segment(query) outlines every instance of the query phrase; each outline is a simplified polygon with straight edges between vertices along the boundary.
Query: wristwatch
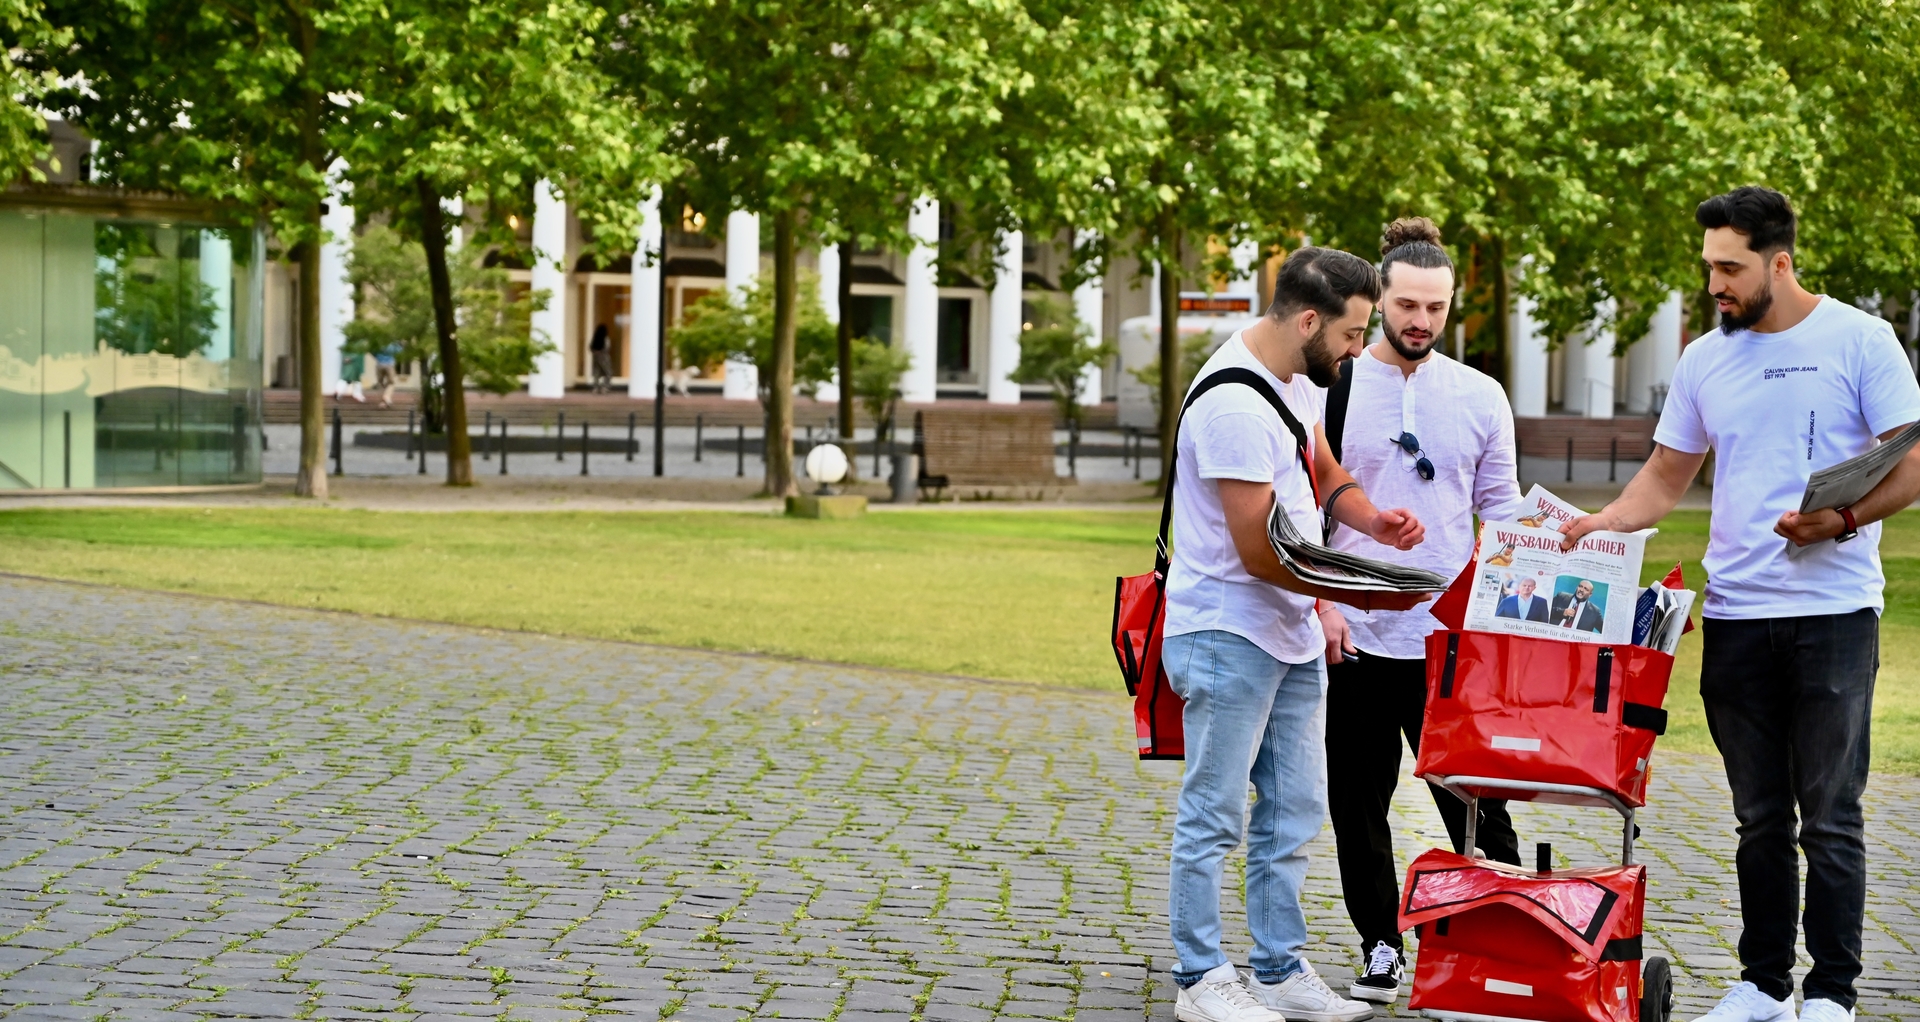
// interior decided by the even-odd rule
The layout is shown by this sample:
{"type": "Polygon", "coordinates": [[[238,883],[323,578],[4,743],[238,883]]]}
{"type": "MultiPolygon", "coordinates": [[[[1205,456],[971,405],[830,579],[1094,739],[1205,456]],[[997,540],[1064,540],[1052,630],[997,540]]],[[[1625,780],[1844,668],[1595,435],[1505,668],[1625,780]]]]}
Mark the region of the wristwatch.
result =
{"type": "Polygon", "coordinates": [[[1835,543],[1843,543],[1854,538],[1858,535],[1858,527],[1849,506],[1836,509],[1843,519],[1845,526],[1844,532],[1835,537],[1835,543]]]}

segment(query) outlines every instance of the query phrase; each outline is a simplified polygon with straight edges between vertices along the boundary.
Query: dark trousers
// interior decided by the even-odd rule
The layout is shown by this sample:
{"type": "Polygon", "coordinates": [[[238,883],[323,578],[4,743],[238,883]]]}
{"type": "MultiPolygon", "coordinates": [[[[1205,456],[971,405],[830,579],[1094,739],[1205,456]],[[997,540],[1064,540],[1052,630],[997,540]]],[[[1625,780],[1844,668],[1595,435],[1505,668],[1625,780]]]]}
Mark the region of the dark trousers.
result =
{"type": "Polygon", "coordinates": [[[1744,929],[1738,946],[1745,979],[1776,1000],[1790,996],[1801,897],[1797,844],[1808,860],[1804,913],[1800,916],[1813,965],[1803,983],[1804,998],[1827,998],[1851,1010],[1856,1000],[1854,981],[1860,975],[1865,891],[1864,821],[1861,800],[1868,777],[1871,704],[1878,664],[1878,614],[1864,609],[1848,614],[1748,620],[1704,620],[1701,690],[1709,728],[1724,761],[1738,827],[1737,869],[1744,929]]]}
{"type": "MultiPolygon", "coordinates": [[[[1397,659],[1365,655],[1330,665],[1326,742],[1329,810],[1335,836],[1344,897],[1351,920],[1366,948],[1381,940],[1396,948],[1403,948],[1397,917],[1399,890],[1388,811],[1399,778],[1402,735],[1417,756],[1426,702],[1425,663],[1423,659],[1397,659]]],[[[1481,800],[1475,842],[1490,858],[1519,866],[1518,842],[1504,800],[1481,800]]],[[[1465,803],[1444,789],[1428,785],[1456,850],[1464,855],[1465,803]]]]}

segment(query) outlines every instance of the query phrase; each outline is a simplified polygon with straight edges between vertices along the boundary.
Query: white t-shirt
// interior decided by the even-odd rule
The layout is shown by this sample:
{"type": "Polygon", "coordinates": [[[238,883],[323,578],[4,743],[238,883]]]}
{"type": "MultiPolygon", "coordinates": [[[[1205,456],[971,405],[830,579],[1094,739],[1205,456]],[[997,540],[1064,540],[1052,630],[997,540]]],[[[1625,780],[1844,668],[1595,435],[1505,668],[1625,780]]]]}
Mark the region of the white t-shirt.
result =
{"type": "Polygon", "coordinates": [[[1884,578],[1878,552],[1880,525],[1867,525],[1847,544],[1824,542],[1789,561],[1785,540],[1771,531],[1782,513],[1797,510],[1810,473],[1871,450],[1880,434],[1920,419],[1920,386],[1888,322],[1824,296],[1806,320],[1780,333],[1710,331],[1687,347],[1678,363],[1654,440],[1679,452],[1715,454],[1710,535],[1704,563],[1708,576],[1704,615],[1729,620],[1850,613],[1863,608],[1883,609],[1884,578]]]}
{"type": "MultiPolygon", "coordinates": [[[[1374,357],[1369,349],[1353,361],[1351,390],[1341,434],[1341,462],[1376,508],[1408,508],[1426,528],[1426,541],[1408,551],[1396,550],[1346,526],[1335,526],[1329,545],[1337,549],[1435,572],[1452,579],[1471,557],[1476,535],[1473,514],[1492,520],[1511,520],[1520,510],[1513,417],[1505,392],[1493,379],[1434,350],[1409,374],[1374,357]],[[1436,471],[1433,480],[1423,480],[1415,470],[1416,459],[1393,442],[1402,431],[1413,433],[1436,471]]],[[[1426,635],[1441,627],[1426,603],[1406,611],[1366,611],[1346,606],[1338,608],[1349,624],[1353,646],[1366,654],[1403,659],[1424,658],[1426,635]]]]}
{"type": "MultiPolygon", "coordinates": [[[[1292,593],[1247,574],[1227,528],[1217,486],[1220,478],[1273,484],[1276,496],[1303,537],[1319,538],[1318,514],[1311,482],[1297,455],[1295,439],[1268,402],[1249,386],[1230,384],[1216,387],[1196,401],[1185,414],[1176,443],[1172,564],[1167,578],[1166,636],[1216,629],[1242,636],[1284,664],[1307,663],[1324,654],[1324,638],[1311,597],[1292,593]]],[[[1308,432],[1308,461],[1312,461],[1313,424],[1320,418],[1324,392],[1310,384],[1303,372],[1283,383],[1254,358],[1237,331],[1215,352],[1196,377],[1196,383],[1224,367],[1246,367],[1262,375],[1308,432]]]]}

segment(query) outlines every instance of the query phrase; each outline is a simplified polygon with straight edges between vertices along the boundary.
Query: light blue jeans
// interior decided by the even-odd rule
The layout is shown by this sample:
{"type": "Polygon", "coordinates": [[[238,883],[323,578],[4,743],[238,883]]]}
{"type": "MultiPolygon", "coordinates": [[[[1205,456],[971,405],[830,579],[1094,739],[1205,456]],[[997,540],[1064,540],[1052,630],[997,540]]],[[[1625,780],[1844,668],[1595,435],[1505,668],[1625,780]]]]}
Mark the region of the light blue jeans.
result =
{"type": "Polygon", "coordinates": [[[1172,688],[1184,699],[1185,767],[1173,839],[1170,893],[1171,935],[1178,957],[1175,981],[1186,987],[1227,960],[1221,950],[1220,903],[1224,856],[1241,841],[1244,823],[1248,849],[1245,892],[1248,924],[1255,946],[1247,964],[1263,982],[1276,983],[1299,971],[1308,934],[1299,896],[1307,870],[1306,845],[1319,833],[1326,814],[1324,731],[1326,675],[1323,657],[1298,665],[1283,664],[1241,636],[1221,631],[1204,631],[1165,638],[1162,657],[1172,688]],[[1257,796],[1249,820],[1246,807],[1249,780],[1257,796]]]}

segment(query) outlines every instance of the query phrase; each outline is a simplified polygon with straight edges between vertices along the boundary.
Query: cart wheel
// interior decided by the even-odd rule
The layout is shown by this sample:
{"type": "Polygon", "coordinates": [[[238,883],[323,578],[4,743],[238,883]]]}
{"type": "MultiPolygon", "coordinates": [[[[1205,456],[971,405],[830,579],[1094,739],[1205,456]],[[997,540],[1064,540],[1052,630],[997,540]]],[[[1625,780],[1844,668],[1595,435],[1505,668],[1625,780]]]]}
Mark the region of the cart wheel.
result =
{"type": "Polygon", "coordinates": [[[1672,1013],[1673,997],[1671,969],[1668,960],[1660,956],[1653,956],[1646,960],[1643,970],[1643,991],[1639,1012],[1639,1022],[1669,1022],[1672,1013]]]}

